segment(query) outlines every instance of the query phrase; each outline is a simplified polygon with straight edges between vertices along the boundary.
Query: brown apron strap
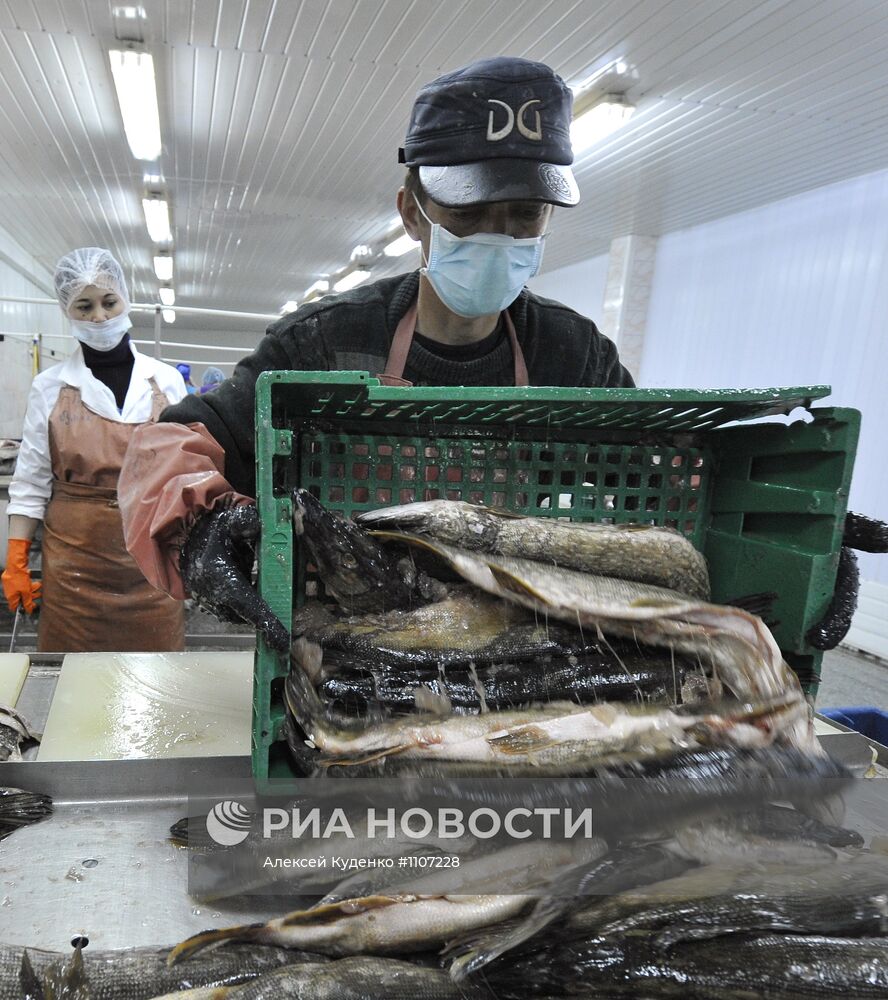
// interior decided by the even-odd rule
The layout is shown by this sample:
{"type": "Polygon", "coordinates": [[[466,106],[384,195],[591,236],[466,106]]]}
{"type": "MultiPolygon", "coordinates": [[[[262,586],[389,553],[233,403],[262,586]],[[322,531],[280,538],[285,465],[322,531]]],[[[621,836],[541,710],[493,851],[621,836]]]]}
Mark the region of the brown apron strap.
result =
{"type": "MultiPolygon", "coordinates": [[[[417,302],[414,301],[399,322],[394,335],[384,371],[376,376],[383,385],[408,387],[412,386],[412,382],[404,379],[403,375],[416,328],[417,302]]],[[[514,358],[514,386],[529,386],[529,377],[523,352],[518,342],[514,324],[507,310],[503,310],[502,315],[514,358]]]]}
{"type": "Polygon", "coordinates": [[[529,386],[529,377],[523,352],[518,342],[514,324],[507,310],[503,310],[502,314],[512,349],[514,361],[514,386],[529,386]]]}
{"type": "Polygon", "coordinates": [[[382,385],[410,387],[412,383],[402,378],[415,331],[417,314],[417,303],[415,299],[398,324],[391,345],[384,372],[377,376],[382,385]]]}

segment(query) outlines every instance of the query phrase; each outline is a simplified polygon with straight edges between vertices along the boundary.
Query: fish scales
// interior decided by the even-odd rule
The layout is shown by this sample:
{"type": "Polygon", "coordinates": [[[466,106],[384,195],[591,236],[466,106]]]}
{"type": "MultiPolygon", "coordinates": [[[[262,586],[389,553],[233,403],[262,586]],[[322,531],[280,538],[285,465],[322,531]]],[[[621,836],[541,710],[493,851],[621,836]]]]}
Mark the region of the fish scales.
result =
{"type": "MultiPolygon", "coordinates": [[[[483,556],[417,536],[401,535],[408,543],[432,551],[469,582],[488,593],[510,600],[538,613],[579,627],[630,638],[641,643],[667,647],[712,663],[720,677],[739,699],[759,699],[791,692],[796,699],[804,699],[797,677],[784,661],[773,636],[761,620],[736,607],[711,604],[658,586],[552,567],[529,560],[503,556],[483,556]]],[[[814,748],[813,729],[808,722],[794,734],[799,744],[814,748]]]]}
{"type": "Polygon", "coordinates": [[[463,992],[442,970],[424,967],[400,960],[361,956],[335,960],[322,967],[293,965],[271,972],[227,993],[226,1000],[282,1000],[285,996],[302,1000],[467,1000],[471,997],[485,995],[479,991],[463,992]]]}
{"type": "Polygon", "coordinates": [[[344,764],[371,754],[462,761],[479,761],[504,765],[529,761],[542,765],[548,762],[588,764],[606,754],[638,748],[649,753],[696,742],[697,738],[712,742],[770,743],[778,730],[781,713],[792,723],[796,715],[808,713],[804,702],[791,699],[754,706],[737,706],[733,712],[719,713],[704,710],[695,715],[665,707],[614,702],[580,706],[570,702],[555,702],[519,710],[438,718],[427,716],[404,716],[360,729],[348,717],[337,718],[321,701],[300,664],[294,663],[283,688],[288,711],[308,737],[327,757],[344,764]]]}
{"type": "Polygon", "coordinates": [[[562,567],[659,585],[706,600],[711,596],[706,560],[684,536],[672,528],[632,524],[623,525],[571,522],[543,516],[523,516],[508,514],[462,501],[439,500],[413,503],[359,514],[355,519],[362,526],[386,530],[397,529],[425,535],[466,550],[495,555],[517,556],[562,567]]]}
{"type": "Polygon", "coordinates": [[[679,941],[741,933],[777,931],[805,934],[883,935],[888,929],[886,902],[888,895],[888,860],[866,853],[845,860],[800,861],[794,864],[788,855],[780,864],[759,862],[732,866],[723,864],[696,869],[676,878],[618,895],[583,914],[576,914],[571,923],[600,937],[621,936],[635,930],[656,931],[659,946],[668,946],[679,941]]]}
{"type": "MultiPolygon", "coordinates": [[[[148,1000],[159,995],[200,986],[222,987],[241,983],[257,975],[298,960],[317,962],[327,961],[321,956],[299,955],[288,949],[234,944],[229,948],[205,953],[180,966],[170,968],[167,963],[168,948],[144,948],[96,951],[87,948],[82,953],[84,975],[91,1000],[148,1000]]],[[[32,966],[40,981],[53,967],[62,968],[69,962],[69,956],[53,951],[4,945],[0,949],[0,1000],[22,1000],[19,978],[23,955],[26,950],[32,966]]]]}
{"type": "Polygon", "coordinates": [[[645,656],[626,651],[623,656],[604,653],[584,653],[561,657],[546,656],[534,660],[477,665],[474,670],[457,665],[402,668],[383,667],[367,670],[357,658],[324,655],[324,673],[334,672],[317,688],[325,701],[350,713],[365,714],[373,709],[383,708],[398,713],[415,712],[418,689],[424,688],[443,698],[454,713],[475,713],[486,709],[499,710],[552,700],[570,700],[580,703],[613,700],[636,700],[661,703],[680,703],[687,666],[680,661],[672,662],[670,656],[645,656]]]}
{"type": "Polygon", "coordinates": [[[689,944],[658,955],[644,935],[616,941],[599,939],[555,945],[542,951],[512,956],[485,969],[485,981],[499,1000],[520,1000],[540,993],[560,991],[560,996],[653,997],[714,1000],[883,1000],[888,993],[888,940],[881,938],[849,938],[782,934],[732,938],[689,944]]]}
{"type": "Polygon", "coordinates": [[[361,658],[367,666],[377,664],[393,667],[431,666],[532,658],[547,655],[569,655],[593,648],[594,636],[586,636],[575,626],[538,619],[534,613],[473,588],[462,586],[434,604],[414,609],[399,609],[388,612],[336,617],[320,602],[310,602],[293,613],[293,632],[319,644],[322,648],[339,650],[361,658]]]}
{"type": "Polygon", "coordinates": [[[686,826],[675,832],[673,850],[700,864],[735,864],[748,857],[760,861],[780,861],[797,864],[807,860],[824,862],[835,858],[834,848],[861,847],[864,842],[863,837],[855,831],[825,824],[796,810],[770,804],[763,809],[746,811],[742,816],[686,826]]]}

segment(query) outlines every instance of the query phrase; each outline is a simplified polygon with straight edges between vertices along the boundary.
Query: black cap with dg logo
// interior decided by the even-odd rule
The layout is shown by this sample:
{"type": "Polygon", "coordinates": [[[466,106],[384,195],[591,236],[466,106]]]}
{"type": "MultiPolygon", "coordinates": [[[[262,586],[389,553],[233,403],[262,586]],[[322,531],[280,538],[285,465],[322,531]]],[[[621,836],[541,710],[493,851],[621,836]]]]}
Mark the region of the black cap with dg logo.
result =
{"type": "Polygon", "coordinates": [[[421,89],[414,104],[404,146],[399,152],[399,162],[419,168],[420,181],[427,194],[439,204],[450,207],[485,202],[532,200],[573,207],[579,200],[579,192],[570,165],[573,159],[570,137],[572,93],[561,78],[547,65],[518,58],[499,57],[481,60],[436,79],[421,89]]]}

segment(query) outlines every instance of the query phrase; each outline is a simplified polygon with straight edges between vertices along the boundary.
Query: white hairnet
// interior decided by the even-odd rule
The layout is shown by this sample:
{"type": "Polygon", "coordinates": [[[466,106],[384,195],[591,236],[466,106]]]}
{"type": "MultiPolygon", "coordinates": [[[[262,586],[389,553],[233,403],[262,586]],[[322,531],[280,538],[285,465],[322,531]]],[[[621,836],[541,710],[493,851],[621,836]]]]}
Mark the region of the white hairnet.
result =
{"type": "Polygon", "coordinates": [[[204,372],[202,378],[202,386],[210,386],[220,384],[225,380],[224,373],[218,367],[210,366],[204,372]]]}
{"type": "Polygon", "coordinates": [[[123,301],[128,312],[130,305],[129,296],[122,268],[118,262],[108,250],[96,247],[86,247],[73,250],[61,257],[57,263],[54,278],[55,290],[62,310],[66,313],[71,302],[89,285],[115,292],[123,301]]]}

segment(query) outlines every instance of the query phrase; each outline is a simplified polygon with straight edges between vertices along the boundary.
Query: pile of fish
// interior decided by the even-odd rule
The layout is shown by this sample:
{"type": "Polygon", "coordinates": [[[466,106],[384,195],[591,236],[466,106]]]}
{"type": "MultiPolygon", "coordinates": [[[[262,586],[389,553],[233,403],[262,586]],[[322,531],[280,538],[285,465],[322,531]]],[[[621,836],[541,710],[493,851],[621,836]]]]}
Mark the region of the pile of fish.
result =
{"type": "MultiPolygon", "coordinates": [[[[740,607],[711,604],[706,561],[679,532],[656,527],[572,524],[548,517],[525,518],[455,501],[408,504],[344,519],[328,511],[306,490],[293,493],[295,529],[324,589],[294,611],[291,668],[285,682],[287,740],[297,769],[335,796],[333,777],[394,777],[404,802],[459,800],[464,806],[554,808],[594,802],[595,835],[579,843],[541,840],[496,844],[467,837],[422,842],[423,854],[459,856],[459,889],[434,875],[381,867],[348,876],[326,892],[303,867],[298,908],[269,922],[205,931],[173,947],[168,961],[184,968],[215,946],[296,949],[334,959],[319,967],[302,959],[231,991],[231,996],[468,998],[583,997],[885,997],[888,983],[888,859],[866,849],[859,834],[836,825],[837,797],[850,781],[849,771],[819,750],[801,687],[762,620],[740,607]]],[[[237,867],[222,859],[223,888],[206,899],[287,886],[292,874],[237,867]]],[[[340,835],[323,842],[328,855],[394,857],[421,849],[396,835],[374,844],[340,835]]],[[[284,836],[260,846],[269,857],[317,856],[318,846],[284,836]]]]}
{"type": "Polygon", "coordinates": [[[710,603],[707,567],[701,554],[676,530],[651,526],[583,524],[538,517],[520,517],[457,501],[430,501],[362,513],[353,522],[331,514],[306,490],[294,491],[295,524],[332,604],[311,600],[293,614],[293,667],[285,685],[293,750],[301,767],[392,774],[435,760],[441,774],[508,772],[576,774],[630,750],[647,756],[696,745],[766,746],[775,741],[815,752],[807,705],[798,682],[763,621],[740,608],[710,603]]]}

